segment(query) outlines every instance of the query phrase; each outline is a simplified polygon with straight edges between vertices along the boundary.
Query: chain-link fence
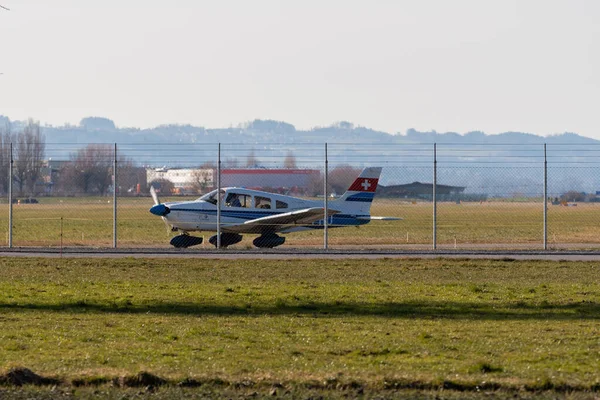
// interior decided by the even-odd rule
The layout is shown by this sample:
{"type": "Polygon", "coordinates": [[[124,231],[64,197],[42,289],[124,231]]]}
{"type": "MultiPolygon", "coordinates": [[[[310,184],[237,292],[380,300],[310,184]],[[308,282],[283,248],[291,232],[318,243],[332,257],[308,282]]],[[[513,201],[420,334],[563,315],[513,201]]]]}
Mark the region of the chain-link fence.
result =
{"type": "Polygon", "coordinates": [[[244,145],[224,142],[220,143],[113,144],[44,144],[43,150],[27,143],[4,143],[0,149],[0,189],[4,206],[0,207],[0,235],[6,247],[42,246],[125,247],[186,247],[193,243],[196,249],[272,247],[350,249],[592,249],[600,247],[600,166],[597,159],[600,149],[597,145],[483,144],[350,144],[260,143],[244,145]],[[151,186],[158,196],[152,199],[151,186]]]}

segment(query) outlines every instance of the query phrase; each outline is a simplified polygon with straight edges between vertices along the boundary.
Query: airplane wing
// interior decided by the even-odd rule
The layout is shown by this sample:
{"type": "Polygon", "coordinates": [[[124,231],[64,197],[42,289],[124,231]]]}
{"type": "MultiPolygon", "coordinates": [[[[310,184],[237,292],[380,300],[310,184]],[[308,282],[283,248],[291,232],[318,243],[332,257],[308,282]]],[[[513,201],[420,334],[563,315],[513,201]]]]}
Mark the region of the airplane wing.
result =
{"type": "Polygon", "coordinates": [[[368,220],[391,221],[396,221],[404,219],[402,218],[397,217],[377,216],[365,216],[361,217],[355,217],[359,220],[368,220]]]}
{"type": "MultiPolygon", "coordinates": [[[[239,233],[258,233],[277,232],[290,227],[297,226],[304,226],[309,225],[316,221],[324,219],[324,208],[320,207],[314,207],[290,212],[263,217],[247,221],[241,224],[233,225],[223,225],[222,229],[224,232],[239,233]]],[[[328,217],[339,213],[339,211],[328,209],[328,217]]]]}

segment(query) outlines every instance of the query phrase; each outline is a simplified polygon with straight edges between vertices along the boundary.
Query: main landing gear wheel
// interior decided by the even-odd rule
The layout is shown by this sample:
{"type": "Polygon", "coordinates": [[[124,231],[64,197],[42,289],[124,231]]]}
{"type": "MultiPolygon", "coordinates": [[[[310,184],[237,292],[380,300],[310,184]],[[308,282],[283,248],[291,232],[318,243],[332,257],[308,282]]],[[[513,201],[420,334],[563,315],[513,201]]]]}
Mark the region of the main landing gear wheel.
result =
{"type": "Polygon", "coordinates": [[[285,241],[285,237],[279,236],[273,232],[268,234],[264,234],[254,239],[253,243],[255,247],[262,248],[273,248],[282,245],[285,241]]]}
{"type": "Polygon", "coordinates": [[[185,248],[203,243],[203,237],[198,237],[192,236],[185,234],[180,235],[176,236],[171,239],[170,244],[176,248],[185,248]]]}
{"type": "MultiPolygon", "coordinates": [[[[221,247],[227,247],[235,244],[240,242],[242,240],[243,236],[239,234],[235,233],[221,233],[221,247]]],[[[216,247],[217,247],[217,235],[213,235],[209,240],[209,244],[210,243],[216,247]]]]}

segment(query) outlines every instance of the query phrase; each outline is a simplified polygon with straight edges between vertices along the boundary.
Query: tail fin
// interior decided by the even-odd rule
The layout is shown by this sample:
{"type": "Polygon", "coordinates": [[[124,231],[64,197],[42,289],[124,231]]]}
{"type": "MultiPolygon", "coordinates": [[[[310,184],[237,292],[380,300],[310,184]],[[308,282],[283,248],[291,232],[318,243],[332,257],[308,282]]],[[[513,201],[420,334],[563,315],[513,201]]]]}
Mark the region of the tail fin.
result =
{"type": "Polygon", "coordinates": [[[381,167],[366,167],[350,186],[346,192],[336,201],[345,210],[358,214],[369,214],[371,205],[375,194],[382,169],[381,167]]]}

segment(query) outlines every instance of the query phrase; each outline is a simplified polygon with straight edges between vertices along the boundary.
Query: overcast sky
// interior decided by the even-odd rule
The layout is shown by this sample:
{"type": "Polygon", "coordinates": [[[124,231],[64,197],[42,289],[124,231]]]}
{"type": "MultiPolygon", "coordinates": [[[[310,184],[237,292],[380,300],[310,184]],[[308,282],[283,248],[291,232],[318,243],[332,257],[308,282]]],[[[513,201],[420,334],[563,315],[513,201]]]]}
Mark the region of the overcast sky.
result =
{"type": "Polygon", "coordinates": [[[150,127],[169,123],[187,123],[208,127],[226,127],[257,118],[283,120],[302,130],[343,120],[392,133],[409,129],[466,132],[476,130],[492,133],[519,131],[545,135],[569,131],[600,139],[600,1],[570,0],[437,0],[391,1],[309,0],[295,1],[103,0],[0,0],[10,11],[0,10],[0,113],[14,119],[34,118],[49,124],[77,123],[84,116],[103,116],[113,119],[118,126],[150,127]]]}

